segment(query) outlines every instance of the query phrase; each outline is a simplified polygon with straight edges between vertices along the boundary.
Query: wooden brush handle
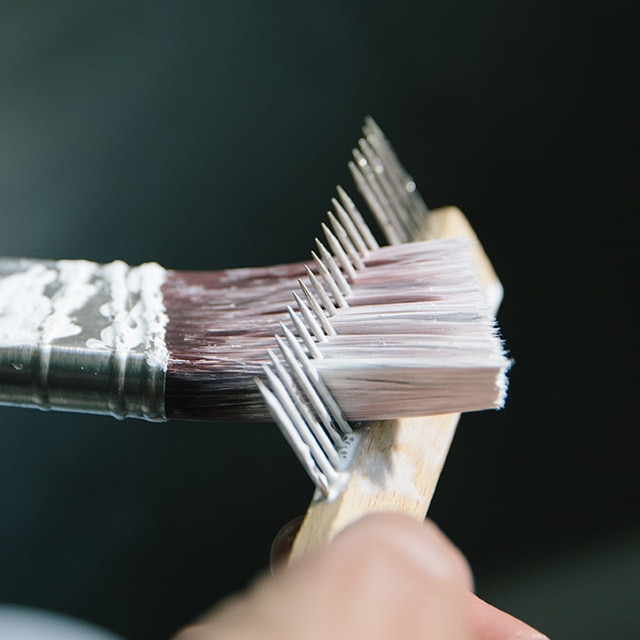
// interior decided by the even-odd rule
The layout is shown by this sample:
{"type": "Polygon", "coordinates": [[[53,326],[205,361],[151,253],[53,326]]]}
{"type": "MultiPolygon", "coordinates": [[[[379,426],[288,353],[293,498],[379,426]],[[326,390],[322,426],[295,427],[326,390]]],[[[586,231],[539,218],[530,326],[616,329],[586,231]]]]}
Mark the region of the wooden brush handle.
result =
{"type": "MultiPolygon", "coordinates": [[[[351,475],[347,486],[340,496],[331,501],[320,499],[314,500],[309,507],[293,546],[290,561],[334,537],[340,531],[366,513],[384,511],[400,512],[421,520],[425,517],[433,495],[461,414],[443,415],[376,422],[367,427],[350,467],[351,475]]],[[[434,239],[465,237],[475,242],[474,257],[482,287],[493,310],[496,312],[502,298],[502,287],[469,222],[459,209],[451,206],[430,212],[425,223],[427,238],[434,239]]]]}

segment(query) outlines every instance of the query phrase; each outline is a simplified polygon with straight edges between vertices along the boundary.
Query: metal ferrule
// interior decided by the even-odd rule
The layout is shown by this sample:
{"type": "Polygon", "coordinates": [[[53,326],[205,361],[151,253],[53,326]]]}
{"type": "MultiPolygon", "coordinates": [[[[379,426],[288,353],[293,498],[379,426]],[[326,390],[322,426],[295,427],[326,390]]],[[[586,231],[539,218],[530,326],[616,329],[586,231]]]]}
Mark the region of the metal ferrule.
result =
{"type": "Polygon", "coordinates": [[[117,418],[134,417],[157,421],[166,419],[164,408],[164,383],[168,356],[164,342],[164,328],[167,321],[160,288],[167,273],[161,266],[152,263],[131,267],[120,261],[105,265],[84,261],[41,261],[21,259],[0,259],[0,404],[58,410],[112,415],[117,418]]]}

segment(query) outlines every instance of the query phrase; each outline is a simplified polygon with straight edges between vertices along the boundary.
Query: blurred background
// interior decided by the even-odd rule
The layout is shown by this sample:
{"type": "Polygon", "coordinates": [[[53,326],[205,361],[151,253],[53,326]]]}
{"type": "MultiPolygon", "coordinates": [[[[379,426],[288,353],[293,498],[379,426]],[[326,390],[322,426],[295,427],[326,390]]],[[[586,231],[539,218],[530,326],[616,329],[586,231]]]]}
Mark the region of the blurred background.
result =
{"type": "MultiPolygon", "coordinates": [[[[510,0],[277,2],[129,0],[109,2],[5,0],[0,5],[0,255],[158,262],[173,269],[213,269],[305,260],[338,183],[355,193],[346,166],[365,115],[371,114],[385,131],[431,207],[455,203],[468,215],[507,290],[498,320],[515,364],[505,411],[463,415],[430,514],[471,560],[479,594],[556,638],[640,638],[640,476],[637,458],[637,337],[631,309],[636,290],[638,157],[635,28],[623,2],[510,0]]],[[[305,511],[313,488],[273,424],[147,423],[0,407],[0,602],[32,606],[77,617],[134,640],[161,639],[266,568],[272,537],[287,520],[305,511]]]]}

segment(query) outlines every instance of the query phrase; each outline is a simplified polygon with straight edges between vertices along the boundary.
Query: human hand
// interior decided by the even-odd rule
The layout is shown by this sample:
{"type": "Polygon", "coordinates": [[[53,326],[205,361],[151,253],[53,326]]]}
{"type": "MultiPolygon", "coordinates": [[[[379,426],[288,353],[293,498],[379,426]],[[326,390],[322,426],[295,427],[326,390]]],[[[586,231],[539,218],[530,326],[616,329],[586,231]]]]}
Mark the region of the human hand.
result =
{"type": "Polygon", "coordinates": [[[262,577],[248,592],[222,603],[211,615],[180,632],[174,640],[338,640],[418,640],[545,640],[544,636],[524,623],[486,604],[471,593],[472,579],[468,564],[458,549],[429,521],[422,524],[398,514],[378,514],[365,517],[342,532],[330,543],[304,557],[273,577],[262,577]]]}

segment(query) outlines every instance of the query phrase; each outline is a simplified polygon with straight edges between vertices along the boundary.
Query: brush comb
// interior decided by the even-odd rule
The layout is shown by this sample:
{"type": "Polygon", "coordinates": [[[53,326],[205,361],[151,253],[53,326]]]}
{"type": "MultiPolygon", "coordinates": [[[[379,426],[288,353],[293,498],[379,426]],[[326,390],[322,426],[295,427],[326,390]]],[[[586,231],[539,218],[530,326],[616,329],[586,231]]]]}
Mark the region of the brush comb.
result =
{"type": "MultiPolygon", "coordinates": [[[[369,117],[349,168],[356,184],[391,246],[380,248],[344,190],[338,189],[339,200],[332,199],[335,212],[322,227],[333,255],[317,240],[320,255],[312,254],[325,286],[312,276],[313,293],[301,282],[301,294],[294,294],[297,310],[288,309],[294,331],[282,324],[283,336],[276,336],[281,358],[270,350],[271,367],[265,366],[266,383],[255,379],[267,407],[317,488],[294,544],[291,559],[328,540],[360,516],[372,511],[398,511],[420,519],[425,517],[461,413],[423,416],[415,406],[420,403],[419,395],[404,395],[406,385],[430,372],[413,369],[401,380],[402,366],[392,367],[393,374],[376,382],[364,373],[360,389],[337,378],[335,365],[324,383],[323,364],[330,357],[331,345],[339,342],[341,351],[358,348],[358,337],[384,334],[387,342],[391,326],[402,338],[401,360],[430,358],[417,352],[426,343],[448,362],[472,348],[479,331],[490,350],[476,354],[480,370],[483,363],[495,389],[495,406],[501,406],[506,393],[505,373],[509,365],[496,334],[493,319],[502,297],[502,286],[465,216],[454,206],[430,211],[378,125],[369,117]],[[350,280],[358,282],[357,292],[362,295],[359,273],[366,273],[371,255],[384,262],[384,252],[404,243],[412,244],[395,250],[407,252],[407,260],[427,260],[430,252],[442,252],[444,264],[429,273],[436,283],[444,270],[447,290],[438,301],[390,301],[390,291],[381,294],[385,304],[364,310],[352,306],[350,280]],[[351,426],[344,413],[355,415],[353,398],[377,405],[380,417],[388,412],[388,419],[351,426]],[[453,253],[467,249],[471,270],[459,269],[465,261],[451,260],[453,253]],[[342,315],[352,315],[344,325],[351,335],[340,335],[342,315]],[[446,273],[447,258],[456,265],[457,273],[446,273]],[[455,334],[457,349],[446,343],[455,334]],[[408,341],[406,331],[421,334],[408,341]],[[377,390],[393,390],[380,399],[377,390]],[[487,332],[494,338],[486,342],[487,332]]],[[[463,385],[445,376],[438,391],[445,396],[463,385]]],[[[395,280],[399,295],[404,293],[401,263],[396,263],[395,280]]],[[[386,280],[379,272],[372,274],[376,284],[386,280]]],[[[455,406],[464,407],[459,398],[447,399],[455,406]]],[[[371,340],[360,342],[371,351],[371,340]]]]}

